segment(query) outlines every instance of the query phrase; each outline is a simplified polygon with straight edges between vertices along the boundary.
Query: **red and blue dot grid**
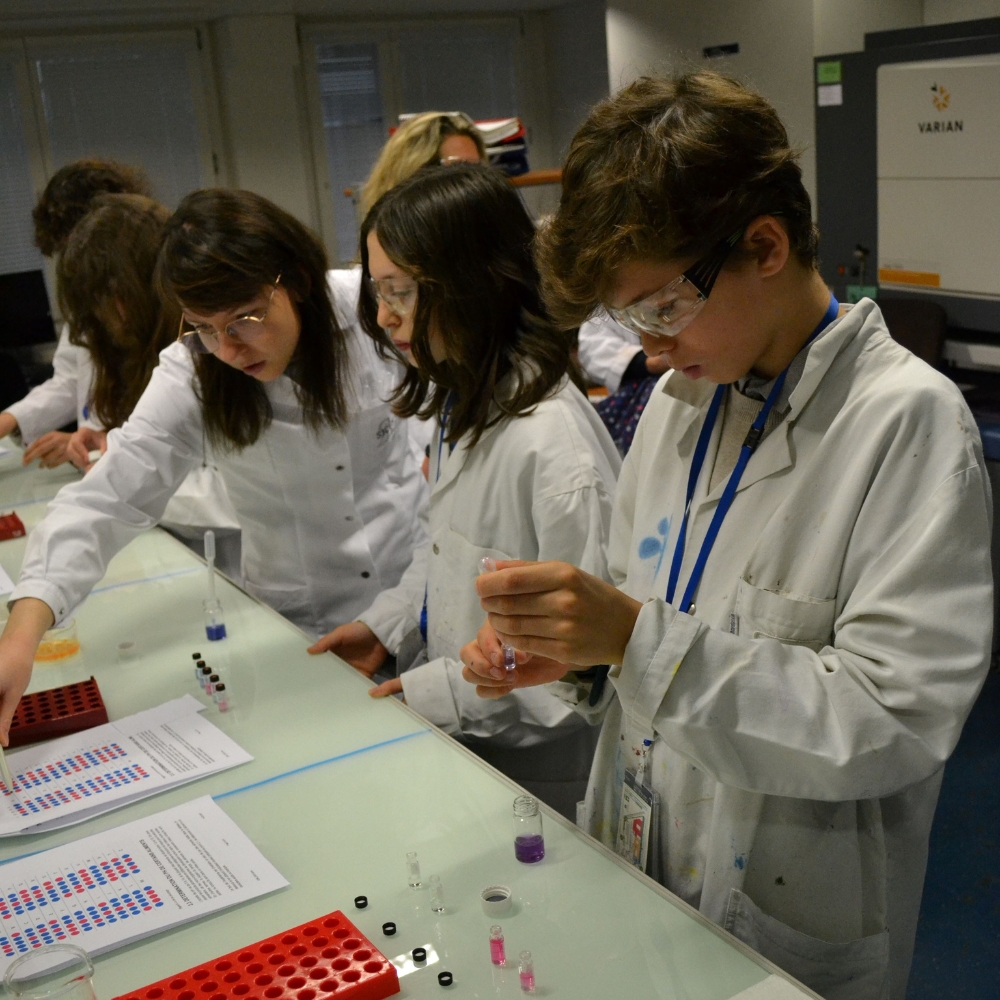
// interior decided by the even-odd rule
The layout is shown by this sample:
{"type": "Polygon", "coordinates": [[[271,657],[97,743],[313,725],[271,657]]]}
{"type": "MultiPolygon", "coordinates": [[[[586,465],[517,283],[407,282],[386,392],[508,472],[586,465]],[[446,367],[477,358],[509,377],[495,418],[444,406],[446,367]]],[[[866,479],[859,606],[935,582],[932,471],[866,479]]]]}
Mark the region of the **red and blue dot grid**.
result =
{"type": "Polygon", "coordinates": [[[13,800],[10,804],[20,816],[25,817],[42,813],[47,810],[117,789],[145,779],[151,776],[139,764],[131,764],[122,768],[95,775],[75,784],[54,788],[32,798],[20,798],[13,800]]]}
{"type": "Polygon", "coordinates": [[[15,775],[14,790],[7,789],[5,785],[0,785],[0,790],[6,795],[25,791],[58,781],[92,768],[101,768],[129,755],[116,741],[107,745],[80,752],[64,759],[51,762],[15,775]]]}
{"type": "Polygon", "coordinates": [[[91,902],[80,901],[80,908],[69,914],[56,915],[34,924],[0,933],[0,951],[7,958],[43,945],[65,940],[161,907],[164,903],[151,885],[134,887],[106,900],[96,900],[88,891],[141,873],[139,867],[128,853],[108,860],[44,880],[40,884],[0,897],[0,920],[10,920],[44,907],[74,898],[76,894],[88,892],[91,902]]]}

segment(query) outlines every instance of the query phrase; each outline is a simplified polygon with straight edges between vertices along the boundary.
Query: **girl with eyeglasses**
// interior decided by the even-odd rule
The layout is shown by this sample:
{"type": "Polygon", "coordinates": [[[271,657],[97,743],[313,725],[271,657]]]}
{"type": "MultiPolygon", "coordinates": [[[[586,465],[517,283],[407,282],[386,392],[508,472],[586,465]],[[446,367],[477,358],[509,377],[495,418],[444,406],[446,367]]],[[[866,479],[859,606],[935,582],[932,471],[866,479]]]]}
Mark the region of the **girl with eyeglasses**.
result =
{"type": "Polygon", "coordinates": [[[334,301],[328,288],[326,255],[318,239],[294,218],[265,199],[246,191],[210,190],[189,194],[167,224],[155,274],[161,295],[180,315],[180,340],[164,350],[148,384],[122,428],[109,433],[107,453],[82,482],[63,488],[31,535],[6,628],[0,638],[0,740],[5,741],[12,714],[30,676],[33,654],[44,631],[69,616],[102,576],[111,557],[138,534],[155,524],[178,484],[208,455],[220,470],[242,529],[242,569],[245,588],[315,637],[355,618],[382,590],[397,584],[423,534],[416,518],[426,498],[426,485],[412,456],[406,427],[384,401],[398,381],[399,363],[379,357],[370,339],[357,328],[354,302],[334,301]]]}
{"type": "Polygon", "coordinates": [[[590,760],[593,742],[586,723],[547,688],[528,689],[490,706],[461,680],[460,647],[475,635],[484,618],[473,586],[483,558],[559,558],[604,577],[610,511],[620,459],[591,405],[570,378],[570,341],[554,327],[542,304],[532,250],[535,229],[517,193],[500,173],[486,166],[458,165],[430,169],[395,187],[372,207],[361,229],[362,288],[359,310],[362,325],[386,357],[404,357],[409,367],[393,396],[396,414],[435,419],[436,429],[431,445],[429,535],[398,586],[384,590],[364,612],[313,647],[315,653],[331,648],[370,677],[394,653],[402,673],[371,692],[377,696],[402,691],[409,705],[450,734],[470,742],[489,760],[523,782],[549,781],[548,800],[571,813],[590,760]]]}
{"type": "Polygon", "coordinates": [[[564,324],[576,324],[601,304],[670,367],[643,413],[619,483],[608,561],[615,586],[562,562],[507,563],[476,582],[490,621],[463,651],[468,677],[487,698],[558,679],[576,684],[570,702],[604,718],[585,806],[589,831],[822,996],[858,1000],[905,996],[932,820],[943,769],[988,669],[993,612],[989,491],[977,428],[957,386],[892,340],[875,301],[839,307],[817,271],[817,234],[795,155],[773,106],[748,88],[713,73],[700,73],[672,80],[642,79],[595,108],[570,145],[559,211],[540,239],[541,268],[551,306],[564,324]],[[580,672],[611,664],[610,682],[590,709],[596,679],[580,672]],[[525,652],[512,677],[502,669],[500,642],[525,652]]]}

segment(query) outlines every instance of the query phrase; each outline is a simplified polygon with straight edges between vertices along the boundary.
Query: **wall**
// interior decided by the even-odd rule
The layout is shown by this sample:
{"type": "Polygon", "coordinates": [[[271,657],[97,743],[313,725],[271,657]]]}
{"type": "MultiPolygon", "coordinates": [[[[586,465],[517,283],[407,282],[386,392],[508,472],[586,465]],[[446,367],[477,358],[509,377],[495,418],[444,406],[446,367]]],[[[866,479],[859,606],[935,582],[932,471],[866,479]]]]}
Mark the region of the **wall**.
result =
{"type": "Polygon", "coordinates": [[[225,18],[213,26],[217,58],[217,77],[230,180],[232,186],[250,189],[270,199],[312,227],[318,224],[308,131],[304,121],[296,18],[291,15],[259,15],[225,18]]]}
{"type": "Polygon", "coordinates": [[[1000,16],[1000,0],[923,0],[923,24],[930,25],[980,19],[1000,16]]]}
{"type": "Polygon", "coordinates": [[[607,16],[608,60],[612,91],[645,72],[678,72],[709,67],[752,84],[773,102],[786,125],[792,144],[803,148],[802,164],[805,184],[811,195],[815,189],[815,164],[812,146],[814,132],[812,70],[814,27],[812,5],[801,0],[720,0],[669,6],[657,0],[611,0],[607,16]],[[705,46],[739,42],[740,54],[707,61],[701,54],[705,46]]]}
{"type": "Polygon", "coordinates": [[[605,0],[578,0],[554,8],[544,14],[546,44],[545,57],[551,128],[551,142],[558,162],[563,159],[573,135],[593,105],[609,95],[608,49],[605,26],[605,0]]]}
{"type": "MultiPolygon", "coordinates": [[[[864,50],[864,33],[920,26],[924,23],[924,11],[928,0],[814,0],[814,55],[835,54],[864,50]]],[[[949,6],[954,6],[953,0],[946,0],[949,6]]]]}

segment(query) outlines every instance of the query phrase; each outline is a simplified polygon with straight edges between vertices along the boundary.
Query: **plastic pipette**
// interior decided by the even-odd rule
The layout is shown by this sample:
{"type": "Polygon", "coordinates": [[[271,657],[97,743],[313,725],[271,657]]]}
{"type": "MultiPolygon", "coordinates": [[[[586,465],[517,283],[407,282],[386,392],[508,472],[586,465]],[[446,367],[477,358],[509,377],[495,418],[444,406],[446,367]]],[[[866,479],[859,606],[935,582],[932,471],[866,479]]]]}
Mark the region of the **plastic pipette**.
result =
{"type": "MultiPolygon", "coordinates": [[[[509,672],[516,670],[516,656],[514,648],[507,644],[502,644],[503,657],[505,670],[509,672]]],[[[496,561],[493,557],[483,556],[480,561],[480,574],[491,573],[497,571],[496,561]]]]}
{"type": "Polygon", "coordinates": [[[0,776],[9,791],[13,793],[15,789],[14,786],[14,779],[7,763],[5,753],[1,745],[0,747],[0,776]]]}
{"type": "Polygon", "coordinates": [[[204,548],[206,561],[207,579],[207,597],[204,603],[206,635],[210,641],[217,641],[226,638],[226,628],[224,621],[221,603],[216,596],[215,579],[216,573],[215,562],[216,552],[214,531],[209,530],[204,533],[204,548]]]}

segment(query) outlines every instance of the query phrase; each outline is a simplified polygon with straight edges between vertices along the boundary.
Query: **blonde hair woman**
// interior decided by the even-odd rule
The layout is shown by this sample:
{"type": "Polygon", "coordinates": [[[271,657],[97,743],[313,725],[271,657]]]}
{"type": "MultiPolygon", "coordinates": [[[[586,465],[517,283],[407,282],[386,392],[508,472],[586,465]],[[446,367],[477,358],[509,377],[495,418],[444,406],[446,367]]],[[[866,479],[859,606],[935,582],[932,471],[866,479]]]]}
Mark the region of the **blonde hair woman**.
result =
{"type": "Polygon", "coordinates": [[[361,216],[365,217],[374,203],[385,193],[423,168],[439,162],[486,162],[485,146],[481,135],[470,117],[461,113],[424,112],[405,121],[389,139],[383,148],[362,190],[359,207],[361,216]]]}

